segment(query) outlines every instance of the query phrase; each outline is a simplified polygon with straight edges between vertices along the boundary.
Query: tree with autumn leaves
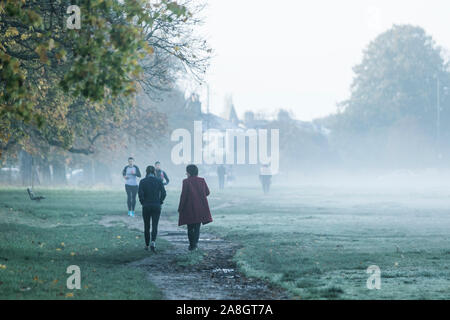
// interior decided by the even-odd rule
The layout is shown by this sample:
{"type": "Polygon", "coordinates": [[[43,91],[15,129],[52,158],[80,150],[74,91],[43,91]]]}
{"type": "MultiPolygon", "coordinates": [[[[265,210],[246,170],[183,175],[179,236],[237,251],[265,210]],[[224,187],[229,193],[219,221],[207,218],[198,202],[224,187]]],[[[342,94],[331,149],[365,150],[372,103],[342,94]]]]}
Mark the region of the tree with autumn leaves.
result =
{"type": "Polygon", "coordinates": [[[193,30],[200,21],[195,15],[203,8],[191,0],[175,1],[163,0],[156,4],[141,0],[71,0],[0,0],[0,155],[22,149],[30,153],[41,154],[50,147],[86,155],[94,153],[96,148],[112,146],[125,136],[139,133],[147,137],[146,141],[164,131],[167,120],[164,114],[149,105],[143,106],[137,103],[136,95],[144,92],[156,97],[159,91],[171,89],[181,72],[188,72],[199,79],[206,69],[211,51],[204,40],[195,37],[193,30]],[[81,29],[68,29],[65,24],[70,15],[66,11],[70,5],[77,5],[81,11],[81,29]]]}

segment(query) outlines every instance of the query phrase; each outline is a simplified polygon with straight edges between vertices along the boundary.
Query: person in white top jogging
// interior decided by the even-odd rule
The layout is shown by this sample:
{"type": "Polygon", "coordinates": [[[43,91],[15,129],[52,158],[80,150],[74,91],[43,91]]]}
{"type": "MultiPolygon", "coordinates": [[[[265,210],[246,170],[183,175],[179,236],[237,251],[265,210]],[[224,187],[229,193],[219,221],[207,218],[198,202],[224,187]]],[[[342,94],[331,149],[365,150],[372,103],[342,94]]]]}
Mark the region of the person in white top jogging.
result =
{"type": "Polygon", "coordinates": [[[128,160],[128,165],[123,169],[122,174],[125,180],[125,189],[127,194],[128,216],[135,217],[135,211],[136,199],[138,191],[138,183],[137,178],[141,178],[141,174],[139,169],[134,163],[134,158],[130,157],[128,160]]]}

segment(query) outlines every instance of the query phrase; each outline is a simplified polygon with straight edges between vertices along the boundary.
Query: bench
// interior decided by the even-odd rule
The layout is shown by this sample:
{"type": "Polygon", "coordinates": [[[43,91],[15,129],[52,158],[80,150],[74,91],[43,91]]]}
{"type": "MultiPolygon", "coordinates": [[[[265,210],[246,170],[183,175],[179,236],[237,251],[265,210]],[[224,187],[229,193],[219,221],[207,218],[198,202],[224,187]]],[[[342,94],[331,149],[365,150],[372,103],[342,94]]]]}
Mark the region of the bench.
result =
{"type": "Polygon", "coordinates": [[[41,196],[35,196],[32,190],[30,189],[32,188],[27,188],[27,191],[29,196],[32,201],[36,201],[41,202],[39,201],[45,199],[45,197],[41,196]]]}

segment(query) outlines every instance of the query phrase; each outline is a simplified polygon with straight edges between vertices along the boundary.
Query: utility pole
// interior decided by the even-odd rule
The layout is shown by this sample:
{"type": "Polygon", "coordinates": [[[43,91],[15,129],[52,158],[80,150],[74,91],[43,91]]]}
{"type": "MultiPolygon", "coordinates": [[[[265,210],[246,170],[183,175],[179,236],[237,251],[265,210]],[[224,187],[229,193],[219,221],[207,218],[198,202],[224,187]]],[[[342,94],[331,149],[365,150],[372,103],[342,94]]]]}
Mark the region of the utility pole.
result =
{"type": "Polygon", "coordinates": [[[440,115],[441,111],[440,104],[440,79],[438,74],[437,79],[437,110],[436,127],[437,131],[436,135],[437,143],[437,154],[439,160],[441,158],[440,147],[440,115]]]}
{"type": "Polygon", "coordinates": [[[211,113],[210,112],[210,86],[211,85],[207,84],[207,114],[211,113]]]}

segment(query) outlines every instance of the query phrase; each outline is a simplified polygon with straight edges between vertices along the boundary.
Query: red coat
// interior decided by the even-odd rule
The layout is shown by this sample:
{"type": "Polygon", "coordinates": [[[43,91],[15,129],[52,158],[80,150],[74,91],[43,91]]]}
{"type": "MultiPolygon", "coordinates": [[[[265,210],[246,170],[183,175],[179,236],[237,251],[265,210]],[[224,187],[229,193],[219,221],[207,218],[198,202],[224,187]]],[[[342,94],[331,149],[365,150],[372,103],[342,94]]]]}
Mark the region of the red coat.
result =
{"type": "Polygon", "coordinates": [[[184,180],[178,209],[179,215],[179,226],[190,224],[203,223],[204,225],[213,221],[210,211],[207,198],[210,192],[204,179],[199,177],[192,176],[184,180]]]}

